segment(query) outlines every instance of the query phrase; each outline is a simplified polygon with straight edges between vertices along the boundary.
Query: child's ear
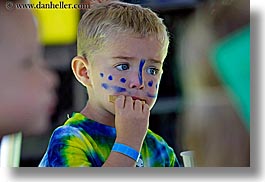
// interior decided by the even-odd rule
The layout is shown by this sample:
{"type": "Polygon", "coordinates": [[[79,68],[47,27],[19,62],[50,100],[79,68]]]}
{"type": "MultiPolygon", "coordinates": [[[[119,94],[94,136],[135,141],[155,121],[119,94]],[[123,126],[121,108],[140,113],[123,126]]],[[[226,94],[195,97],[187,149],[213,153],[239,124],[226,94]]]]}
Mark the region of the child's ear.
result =
{"type": "Polygon", "coordinates": [[[81,83],[86,87],[90,85],[91,85],[90,75],[89,70],[89,66],[90,66],[88,61],[84,58],[80,56],[77,56],[72,59],[71,66],[73,72],[77,80],[81,83]]]}

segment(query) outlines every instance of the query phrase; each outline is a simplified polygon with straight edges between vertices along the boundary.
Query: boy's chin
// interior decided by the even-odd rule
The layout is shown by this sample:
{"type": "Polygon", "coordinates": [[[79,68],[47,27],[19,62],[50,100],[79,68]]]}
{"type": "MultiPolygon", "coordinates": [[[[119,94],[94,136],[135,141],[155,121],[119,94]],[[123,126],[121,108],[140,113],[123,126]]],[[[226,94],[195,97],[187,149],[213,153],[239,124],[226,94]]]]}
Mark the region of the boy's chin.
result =
{"type": "Polygon", "coordinates": [[[115,115],[115,105],[112,103],[110,103],[107,108],[105,108],[110,114],[115,115]]]}

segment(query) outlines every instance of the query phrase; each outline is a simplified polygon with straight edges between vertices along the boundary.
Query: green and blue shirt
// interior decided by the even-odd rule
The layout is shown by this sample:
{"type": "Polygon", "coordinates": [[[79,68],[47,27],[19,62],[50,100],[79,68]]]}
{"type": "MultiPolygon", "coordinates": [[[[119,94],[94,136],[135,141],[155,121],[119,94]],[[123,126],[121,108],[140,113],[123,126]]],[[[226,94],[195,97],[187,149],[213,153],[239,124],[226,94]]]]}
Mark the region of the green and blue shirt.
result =
{"type": "MultiPolygon", "coordinates": [[[[67,120],[64,125],[55,129],[50,139],[48,147],[38,167],[101,167],[108,157],[114,144],[116,137],[116,129],[110,126],[105,125],[89,119],[79,113],[73,113],[72,117],[67,120]]],[[[178,160],[172,148],[168,146],[164,139],[148,129],[140,154],[141,163],[139,167],[180,167],[178,160]]]]}

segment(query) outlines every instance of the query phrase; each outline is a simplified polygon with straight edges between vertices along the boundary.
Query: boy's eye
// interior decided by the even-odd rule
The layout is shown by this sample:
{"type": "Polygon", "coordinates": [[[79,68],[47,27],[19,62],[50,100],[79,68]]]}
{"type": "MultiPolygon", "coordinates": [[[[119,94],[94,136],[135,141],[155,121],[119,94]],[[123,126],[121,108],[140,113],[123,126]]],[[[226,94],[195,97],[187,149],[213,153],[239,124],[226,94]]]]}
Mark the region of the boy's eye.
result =
{"type": "Polygon", "coordinates": [[[159,71],[159,69],[153,68],[147,68],[147,73],[151,75],[157,75],[159,71]]]}
{"type": "Polygon", "coordinates": [[[120,64],[114,67],[120,71],[128,70],[129,69],[129,65],[127,64],[120,64]]]}

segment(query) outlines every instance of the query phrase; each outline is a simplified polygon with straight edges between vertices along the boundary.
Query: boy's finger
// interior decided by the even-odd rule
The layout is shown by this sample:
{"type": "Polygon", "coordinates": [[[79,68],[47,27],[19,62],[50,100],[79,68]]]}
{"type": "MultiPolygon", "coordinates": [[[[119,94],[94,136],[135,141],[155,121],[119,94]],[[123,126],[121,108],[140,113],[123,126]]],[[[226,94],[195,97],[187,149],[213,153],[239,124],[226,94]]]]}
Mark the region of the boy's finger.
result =
{"type": "Polygon", "coordinates": [[[115,109],[122,108],[124,108],[125,101],[125,97],[122,95],[118,96],[116,96],[114,101],[115,107],[115,109]]]}
{"type": "Polygon", "coordinates": [[[143,102],[139,100],[135,100],[134,103],[134,110],[138,111],[142,111],[143,109],[143,102]]]}
{"type": "Polygon", "coordinates": [[[124,108],[127,109],[133,110],[133,106],[134,102],[132,98],[133,97],[127,96],[125,98],[125,104],[124,108]]]}
{"type": "Polygon", "coordinates": [[[144,105],[143,103],[143,110],[144,114],[145,112],[149,112],[150,110],[150,106],[149,105],[145,103],[144,105]]]}

